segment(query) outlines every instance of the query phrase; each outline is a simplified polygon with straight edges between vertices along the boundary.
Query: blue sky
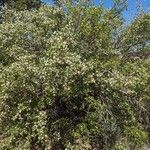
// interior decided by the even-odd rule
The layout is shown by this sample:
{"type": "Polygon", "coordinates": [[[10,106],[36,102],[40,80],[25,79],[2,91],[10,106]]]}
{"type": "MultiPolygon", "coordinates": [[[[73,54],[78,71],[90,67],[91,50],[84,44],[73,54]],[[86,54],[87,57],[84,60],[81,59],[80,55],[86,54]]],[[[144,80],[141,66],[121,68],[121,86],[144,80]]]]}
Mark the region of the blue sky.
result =
{"type": "MultiPolygon", "coordinates": [[[[141,3],[141,9],[145,11],[150,12],[150,0],[128,0],[128,10],[124,12],[124,16],[127,22],[132,20],[132,19],[137,13],[137,1],[140,1],[141,3]]],[[[112,4],[112,1],[114,0],[104,0],[105,7],[110,8],[111,8],[112,4]]],[[[45,2],[50,2],[53,0],[42,0],[45,2]]],[[[95,4],[98,4],[100,0],[95,0],[95,4]]]]}

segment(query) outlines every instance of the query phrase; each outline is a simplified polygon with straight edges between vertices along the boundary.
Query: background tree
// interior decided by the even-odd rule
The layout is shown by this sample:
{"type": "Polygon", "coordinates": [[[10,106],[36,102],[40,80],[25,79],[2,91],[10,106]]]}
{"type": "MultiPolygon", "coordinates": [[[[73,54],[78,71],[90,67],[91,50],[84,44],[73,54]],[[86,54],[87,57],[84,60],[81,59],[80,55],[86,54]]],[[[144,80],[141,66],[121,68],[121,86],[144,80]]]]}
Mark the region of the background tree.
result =
{"type": "Polygon", "coordinates": [[[22,10],[27,9],[28,10],[32,9],[36,9],[40,7],[41,3],[42,3],[41,0],[1,0],[1,5],[6,5],[7,7],[12,9],[13,8],[17,10],[22,10]]]}

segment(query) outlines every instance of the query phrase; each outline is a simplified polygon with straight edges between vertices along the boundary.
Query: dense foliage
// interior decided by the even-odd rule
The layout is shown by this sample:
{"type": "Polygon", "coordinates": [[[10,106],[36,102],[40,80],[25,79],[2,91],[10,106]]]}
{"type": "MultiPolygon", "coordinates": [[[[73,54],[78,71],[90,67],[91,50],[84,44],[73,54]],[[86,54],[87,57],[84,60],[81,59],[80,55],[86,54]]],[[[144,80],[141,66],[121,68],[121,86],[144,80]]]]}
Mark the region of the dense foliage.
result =
{"type": "Polygon", "coordinates": [[[40,0],[1,0],[0,3],[0,7],[1,5],[4,6],[6,5],[9,9],[23,10],[25,9],[32,10],[30,9],[35,9],[39,8],[42,3],[42,1],[40,0]]]}
{"type": "Polygon", "coordinates": [[[150,113],[150,61],[149,57],[150,39],[150,14],[143,13],[139,16],[129,25],[125,26],[120,12],[125,6],[118,3],[111,9],[107,9],[102,6],[94,6],[89,3],[79,3],[72,5],[66,3],[62,6],[43,6],[36,10],[31,11],[25,10],[19,12],[15,10],[3,9],[3,22],[0,26],[0,126],[0,132],[1,136],[0,149],[5,150],[29,150],[59,150],[70,149],[79,150],[86,150],[91,149],[100,150],[141,150],[144,144],[149,140],[150,129],[149,125],[150,113]]]}

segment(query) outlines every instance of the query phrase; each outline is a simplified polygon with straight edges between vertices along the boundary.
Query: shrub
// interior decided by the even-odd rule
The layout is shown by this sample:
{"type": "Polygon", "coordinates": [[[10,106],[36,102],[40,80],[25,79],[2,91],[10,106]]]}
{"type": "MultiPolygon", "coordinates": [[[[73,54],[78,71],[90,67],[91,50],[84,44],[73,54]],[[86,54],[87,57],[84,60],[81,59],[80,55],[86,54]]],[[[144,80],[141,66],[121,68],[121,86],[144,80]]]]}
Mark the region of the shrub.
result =
{"type": "MultiPolygon", "coordinates": [[[[123,22],[119,17],[115,17],[113,11],[105,9],[101,7],[87,7],[80,5],[76,5],[76,7],[70,7],[65,11],[61,8],[46,6],[41,7],[39,10],[17,12],[13,10],[3,10],[4,19],[0,27],[0,47],[1,51],[0,62],[0,122],[1,126],[0,129],[2,138],[1,149],[84,149],[131,149],[141,148],[148,138],[150,109],[149,107],[150,75],[149,59],[141,58],[137,56],[132,58],[129,56],[124,59],[126,55],[122,49],[127,47],[129,38],[133,38],[127,35],[121,42],[117,37],[113,35],[115,29],[121,28],[123,22]],[[116,44],[120,45],[117,48],[116,44]]],[[[118,33],[119,36],[126,34],[127,30],[131,31],[132,25],[129,28],[125,28],[121,33],[118,33]]],[[[138,22],[141,22],[141,17],[138,22]]]]}

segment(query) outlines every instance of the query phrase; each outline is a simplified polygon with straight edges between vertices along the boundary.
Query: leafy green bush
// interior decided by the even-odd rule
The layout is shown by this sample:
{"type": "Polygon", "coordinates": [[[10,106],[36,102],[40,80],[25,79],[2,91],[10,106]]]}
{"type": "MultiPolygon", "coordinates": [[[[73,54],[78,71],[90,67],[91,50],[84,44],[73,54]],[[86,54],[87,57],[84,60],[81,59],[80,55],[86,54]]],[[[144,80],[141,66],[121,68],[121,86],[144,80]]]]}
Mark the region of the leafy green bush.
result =
{"type": "Polygon", "coordinates": [[[137,47],[133,50],[128,48],[133,42],[133,36],[140,36],[141,34],[134,30],[134,26],[136,27],[139,21],[139,29],[143,21],[146,26],[150,26],[149,14],[142,14],[146,17],[139,17],[137,22],[133,23],[128,27],[120,31],[123,24],[123,20],[115,14],[114,10],[107,10],[102,7],[86,6],[79,4],[73,7],[70,6],[65,9],[56,7],[44,6],[38,10],[17,12],[13,10],[3,10],[4,19],[0,27],[0,48],[1,50],[0,59],[0,130],[2,139],[0,149],[26,149],[69,149],[102,149],[106,150],[113,149],[117,150],[128,149],[136,150],[141,148],[148,139],[150,129],[149,127],[150,109],[149,105],[150,77],[150,60],[132,55],[136,53],[136,48],[140,51],[148,47],[149,33],[149,28],[145,28],[146,35],[142,32],[142,37],[137,41],[140,42],[132,44],[137,47]],[[143,49],[138,45],[143,43],[145,44],[143,49]],[[135,32],[131,37],[130,32],[135,32]],[[148,39],[146,42],[144,38],[148,39]]]}

